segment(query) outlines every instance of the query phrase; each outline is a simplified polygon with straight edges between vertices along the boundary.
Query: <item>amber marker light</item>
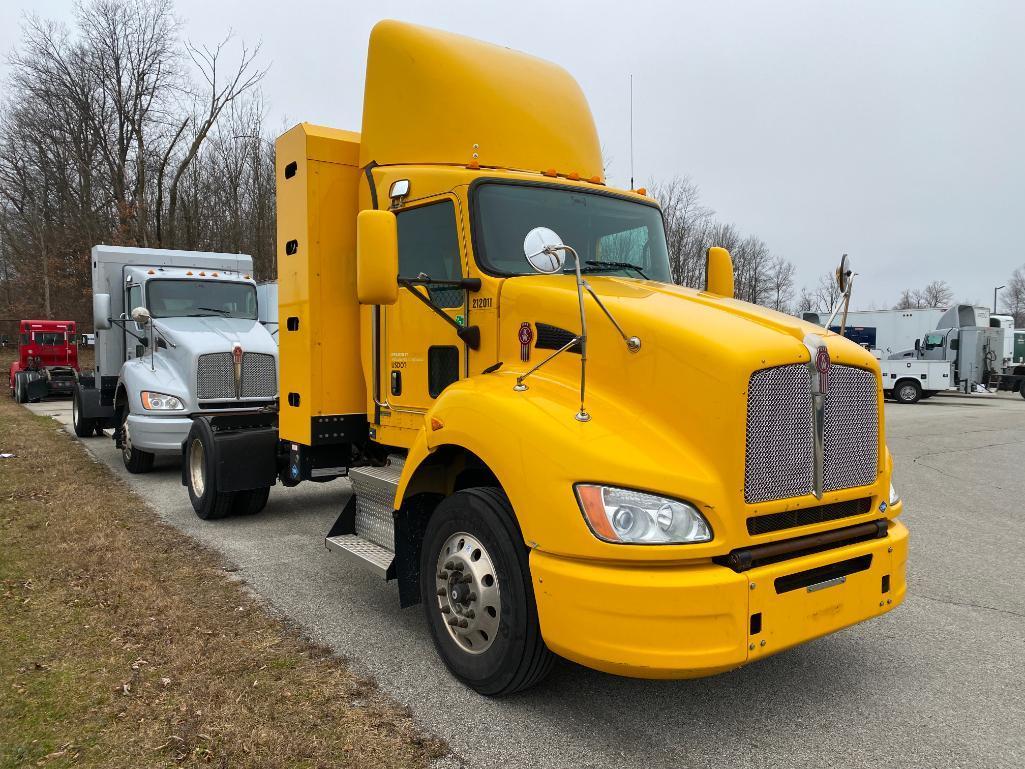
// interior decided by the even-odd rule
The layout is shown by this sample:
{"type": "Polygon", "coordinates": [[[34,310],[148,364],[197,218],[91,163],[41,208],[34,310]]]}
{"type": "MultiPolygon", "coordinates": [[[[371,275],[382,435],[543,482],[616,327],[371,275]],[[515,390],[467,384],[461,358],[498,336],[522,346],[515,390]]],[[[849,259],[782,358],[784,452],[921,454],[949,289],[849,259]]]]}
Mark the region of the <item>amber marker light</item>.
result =
{"type": "Polygon", "coordinates": [[[601,486],[593,485],[578,485],[575,489],[586,518],[592,529],[599,537],[608,541],[617,541],[619,538],[612,527],[605,512],[601,486]]]}

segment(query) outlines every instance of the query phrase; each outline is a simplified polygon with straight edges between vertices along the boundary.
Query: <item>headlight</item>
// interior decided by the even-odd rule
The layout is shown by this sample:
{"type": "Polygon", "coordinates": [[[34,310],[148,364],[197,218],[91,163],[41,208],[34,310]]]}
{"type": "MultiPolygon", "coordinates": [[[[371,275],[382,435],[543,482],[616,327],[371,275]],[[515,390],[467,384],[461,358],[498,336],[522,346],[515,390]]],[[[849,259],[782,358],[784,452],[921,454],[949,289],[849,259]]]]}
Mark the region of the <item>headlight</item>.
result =
{"type": "Polygon", "coordinates": [[[155,392],[143,391],[141,397],[143,407],[148,410],[183,410],[184,406],[181,400],[174,396],[155,392]]]}
{"type": "Polygon", "coordinates": [[[600,540],[615,543],[652,544],[673,544],[706,542],[712,540],[712,531],[707,521],[693,505],[685,502],[632,490],[589,484],[577,484],[575,488],[580,506],[592,531],[600,540]]]}
{"type": "Polygon", "coordinates": [[[893,506],[901,501],[901,499],[894,487],[891,481],[889,492],[889,506],[893,506]]]}

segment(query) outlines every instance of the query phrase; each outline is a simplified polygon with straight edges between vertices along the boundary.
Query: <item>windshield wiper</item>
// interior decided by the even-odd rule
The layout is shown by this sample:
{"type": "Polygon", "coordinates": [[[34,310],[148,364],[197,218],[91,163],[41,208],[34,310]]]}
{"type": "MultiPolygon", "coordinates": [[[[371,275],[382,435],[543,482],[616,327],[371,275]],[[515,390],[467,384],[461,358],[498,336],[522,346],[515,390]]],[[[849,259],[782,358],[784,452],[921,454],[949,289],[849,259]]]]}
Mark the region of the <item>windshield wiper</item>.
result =
{"type": "Polygon", "coordinates": [[[633,270],[646,280],[648,279],[647,275],[637,266],[626,262],[608,261],[586,260],[585,263],[594,269],[582,269],[581,272],[599,272],[602,268],[625,269],[633,270]]]}
{"type": "MultiPolygon", "coordinates": [[[[218,313],[225,315],[229,314],[230,311],[223,309],[219,308],[203,307],[198,307],[195,309],[206,311],[218,313]]],[[[193,317],[198,317],[196,316],[190,316],[193,317]]]]}

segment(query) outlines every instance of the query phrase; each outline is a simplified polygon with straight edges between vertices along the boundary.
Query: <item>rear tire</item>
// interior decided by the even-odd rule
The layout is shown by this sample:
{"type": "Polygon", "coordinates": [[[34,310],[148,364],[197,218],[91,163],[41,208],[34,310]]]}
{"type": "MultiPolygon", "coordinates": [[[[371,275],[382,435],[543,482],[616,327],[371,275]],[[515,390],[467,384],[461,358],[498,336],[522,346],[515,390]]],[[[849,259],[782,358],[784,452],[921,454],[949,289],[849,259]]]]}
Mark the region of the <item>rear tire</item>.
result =
{"type": "Polygon", "coordinates": [[[15,398],[16,402],[23,404],[28,402],[26,375],[20,371],[15,374],[15,398]]]}
{"type": "Polygon", "coordinates": [[[195,419],[186,440],[185,463],[185,477],[191,503],[198,517],[204,520],[212,520],[225,517],[233,513],[233,503],[237,494],[230,492],[218,492],[213,446],[213,436],[208,423],[202,419],[195,419]]]}
{"type": "Polygon", "coordinates": [[[72,407],[73,427],[75,435],[80,438],[92,437],[96,431],[95,419],[86,419],[81,416],[81,408],[79,395],[77,390],[73,393],[72,402],[72,407]]]}
{"type": "Polygon", "coordinates": [[[233,501],[231,509],[232,514],[237,515],[254,515],[262,511],[265,507],[268,501],[270,491],[270,487],[262,487],[260,488],[237,492],[233,501]]]}
{"type": "Polygon", "coordinates": [[[533,686],[549,673],[556,657],[546,646],[541,635],[526,549],[508,498],[497,488],[480,487],[462,490],[442,500],[428,522],[421,551],[421,597],[428,625],[438,654],[455,677],[485,696],[506,696],[533,686]]]}
{"type": "Polygon", "coordinates": [[[149,472],[152,468],[155,458],[154,454],[139,449],[133,446],[127,419],[128,413],[126,407],[121,427],[122,459],[125,467],[131,474],[141,474],[149,472]]]}
{"type": "Polygon", "coordinates": [[[893,391],[896,399],[899,403],[908,404],[914,404],[920,400],[922,391],[920,385],[915,380],[905,380],[897,383],[893,391]]]}

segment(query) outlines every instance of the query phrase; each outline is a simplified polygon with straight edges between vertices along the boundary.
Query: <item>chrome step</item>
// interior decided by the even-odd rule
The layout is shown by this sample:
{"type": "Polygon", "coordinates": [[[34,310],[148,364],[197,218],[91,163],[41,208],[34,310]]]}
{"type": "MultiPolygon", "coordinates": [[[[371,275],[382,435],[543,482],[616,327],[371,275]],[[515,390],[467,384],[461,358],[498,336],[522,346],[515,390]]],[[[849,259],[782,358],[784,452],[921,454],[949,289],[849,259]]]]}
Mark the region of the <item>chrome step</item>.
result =
{"type": "Polygon", "coordinates": [[[388,464],[382,467],[360,467],[350,469],[349,476],[356,501],[356,509],[354,519],[354,534],[390,552],[394,552],[394,520],[393,515],[396,493],[404,462],[404,458],[397,456],[391,456],[388,464]]]}
{"type": "Polygon", "coordinates": [[[387,577],[388,570],[394,557],[393,553],[377,544],[355,534],[340,534],[335,536],[326,538],[325,542],[328,548],[341,554],[367,568],[382,577],[387,577]]]}

